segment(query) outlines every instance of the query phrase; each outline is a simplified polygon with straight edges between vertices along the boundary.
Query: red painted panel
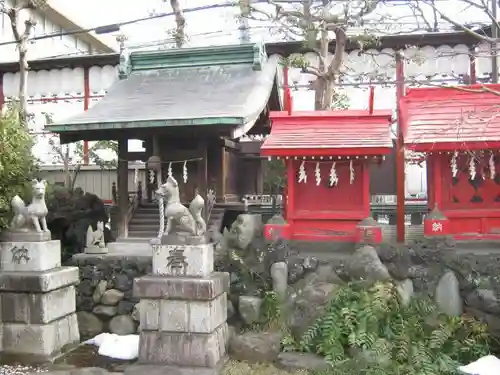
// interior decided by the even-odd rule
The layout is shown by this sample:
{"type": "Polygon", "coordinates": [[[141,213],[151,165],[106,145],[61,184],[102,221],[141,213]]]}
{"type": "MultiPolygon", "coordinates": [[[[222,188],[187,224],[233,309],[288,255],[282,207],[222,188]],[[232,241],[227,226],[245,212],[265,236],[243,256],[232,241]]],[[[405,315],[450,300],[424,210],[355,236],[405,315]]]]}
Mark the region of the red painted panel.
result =
{"type": "Polygon", "coordinates": [[[441,167],[442,197],[440,208],[444,211],[451,210],[458,210],[462,209],[471,210],[486,209],[484,210],[500,209],[500,184],[490,178],[488,166],[488,154],[484,157],[477,157],[476,170],[477,171],[475,180],[471,181],[468,167],[470,156],[466,155],[459,155],[457,159],[457,164],[459,171],[454,180],[450,166],[452,155],[444,154],[435,156],[436,163],[440,163],[441,167]]]}
{"type": "Polygon", "coordinates": [[[291,239],[306,241],[324,241],[347,242],[356,242],[356,227],[360,220],[344,221],[334,221],[330,220],[326,221],[314,220],[295,220],[291,226],[291,239]]]}
{"type": "Polygon", "coordinates": [[[481,218],[455,218],[450,220],[450,225],[451,233],[456,234],[482,234],[481,218]]]}
{"type": "MultiPolygon", "coordinates": [[[[330,168],[331,170],[332,162],[320,162],[321,182],[319,186],[316,185],[314,170],[315,170],[316,163],[312,161],[305,162],[305,168],[307,176],[307,183],[295,183],[294,190],[294,214],[303,211],[308,211],[318,215],[332,211],[358,211],[363,210],[363,189],[362,160],[353,160],[355,178],[352,186],[350,182],[349,161],[340,161],[336,162],[336,171],[339,179],[337,187],[328,187],[330,168]]],[[[293,165],[296,181],[301,161],[293,161],[293,165]]],[[[360,220],[368,215],[358,218],[360,220]]]]}

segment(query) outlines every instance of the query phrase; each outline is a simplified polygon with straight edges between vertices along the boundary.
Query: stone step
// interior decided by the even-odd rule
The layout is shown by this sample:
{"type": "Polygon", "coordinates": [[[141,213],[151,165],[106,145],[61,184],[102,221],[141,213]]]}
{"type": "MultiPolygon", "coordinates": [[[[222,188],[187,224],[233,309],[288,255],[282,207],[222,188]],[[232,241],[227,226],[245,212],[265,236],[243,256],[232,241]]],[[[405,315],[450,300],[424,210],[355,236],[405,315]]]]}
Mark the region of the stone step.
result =
{"type": "Polygon", "coordinates": [[[159,217],[151,218],[137,218],[134,216],[129,223],[129,226],[134,225],[159,225],[159,221],[160,221],[159,217]]]}
{"type": "Polygon", "coordinates": [[[128,236],[130,238],[138,238],[136,237],[143,238],[150,238],[148,239],[154,238],[158,235],[158,231],[157,230],[153,231],[149,230],[142,231],[129,231],[128,236]]]}
{"type": "Polygon", "coordinates": [[[159,223],[155,225],[145,224],[129,224],[129,232],[136,231],[157,231],[159,228],[159,223]]]}
{"type": "Polygon", "coordinates": [[[132,217],[132,221],[134,219],[159,219],[159,213],[134,213],[132,217]]]}
{"type": "Polygon", "coordinates": [[[146,213],[153,212],[158,212],[159,210],[159,208],[158,207],[154,207],[148,208],[140,207],[136,209],[135,212],[148,212],[146,213]]]}

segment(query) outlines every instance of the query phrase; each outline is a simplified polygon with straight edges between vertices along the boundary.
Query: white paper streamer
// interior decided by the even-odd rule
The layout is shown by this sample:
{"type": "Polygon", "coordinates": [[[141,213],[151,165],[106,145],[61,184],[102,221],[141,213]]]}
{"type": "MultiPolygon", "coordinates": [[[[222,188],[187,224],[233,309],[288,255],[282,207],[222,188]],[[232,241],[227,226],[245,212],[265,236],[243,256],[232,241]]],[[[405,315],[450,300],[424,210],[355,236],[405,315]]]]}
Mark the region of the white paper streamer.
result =
{"type": "Polygon", "coordinates": [[[302,161],[299,168],[298,183],[307,183],[307,177],[305,169],[305,161],[302,161]]]}
{"type": "Polygon", "coordinates": [[[188,178],[187,161],[184,161],[183,166],[183,182],[187,184],[188,178]]]}
{"type": "Polygon", "coordinates": [[[321,182],[321,176],[320,163],[318,162],[316,162],[315,171],[316,186],[319,186],[321,182]]]}
{"type": "Polygon", "coordinates": [[[338,182],[338,176],[336,172],[336,162],[333,162],[333,163],[330,170],[329,179],[329,186],[332,187],[337,186],[338,182]]]}

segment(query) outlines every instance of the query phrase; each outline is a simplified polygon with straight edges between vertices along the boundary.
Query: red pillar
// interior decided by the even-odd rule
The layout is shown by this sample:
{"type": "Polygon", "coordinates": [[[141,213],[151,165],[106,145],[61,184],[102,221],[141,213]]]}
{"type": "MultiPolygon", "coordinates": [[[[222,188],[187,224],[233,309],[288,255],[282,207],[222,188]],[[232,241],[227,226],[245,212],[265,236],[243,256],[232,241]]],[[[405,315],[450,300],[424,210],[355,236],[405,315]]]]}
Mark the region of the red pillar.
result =
{"type": "Polygon", "coordinates": [[[284,93],[284,106],[285,112],[286,110],[290,116],[292,112],[292,98],[289,83],[289,67],[285,65],[283,68],[284,93]]]}
{"type": "MultiPolygon", "coordinates": [[[[90,87],[89,72],[89,68],[85,66],[84,71],[84,96],[83,100],[84,106],[84,111],[87,111],[89,109],[90,97],[90,87]]],[[[89,163],[89,144],[87,140],[85,140],[83,146],[83,161],[84,165],[88,165],[89,163]]]]}
{"type": "Polygon", "coordinates": [[[397,216],[396,227],[397,241],[401,243],[405,242],[405,165],[404,132],[402,125],[400,109],[400,100],[404,94],[404,63],[401,54],[397,53],[396,56],[396,90],[397,110],[398,124],[397,129],[396,152],[396,183],[397,205],[397,216]]]}

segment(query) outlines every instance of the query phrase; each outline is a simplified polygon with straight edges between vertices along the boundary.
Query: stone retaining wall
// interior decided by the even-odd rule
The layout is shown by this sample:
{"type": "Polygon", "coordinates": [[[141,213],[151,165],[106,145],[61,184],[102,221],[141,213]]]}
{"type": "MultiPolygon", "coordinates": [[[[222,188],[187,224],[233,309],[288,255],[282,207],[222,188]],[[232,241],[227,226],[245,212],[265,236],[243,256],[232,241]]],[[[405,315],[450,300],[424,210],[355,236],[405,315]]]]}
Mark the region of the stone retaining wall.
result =
{"type": "Polygon", "coordinates": [[[80,280],[76,294],[76,303],[79,328],[82,339],[87,339],[103,332],[109,332],[123,335],[136,333],[138,328],[138,299],[133,297],[133,279],[151,273],[152,261],[152,256],[134,256],[112,255],[77,254],[73,257],[71,264],[79,267],[80,280]]]}

